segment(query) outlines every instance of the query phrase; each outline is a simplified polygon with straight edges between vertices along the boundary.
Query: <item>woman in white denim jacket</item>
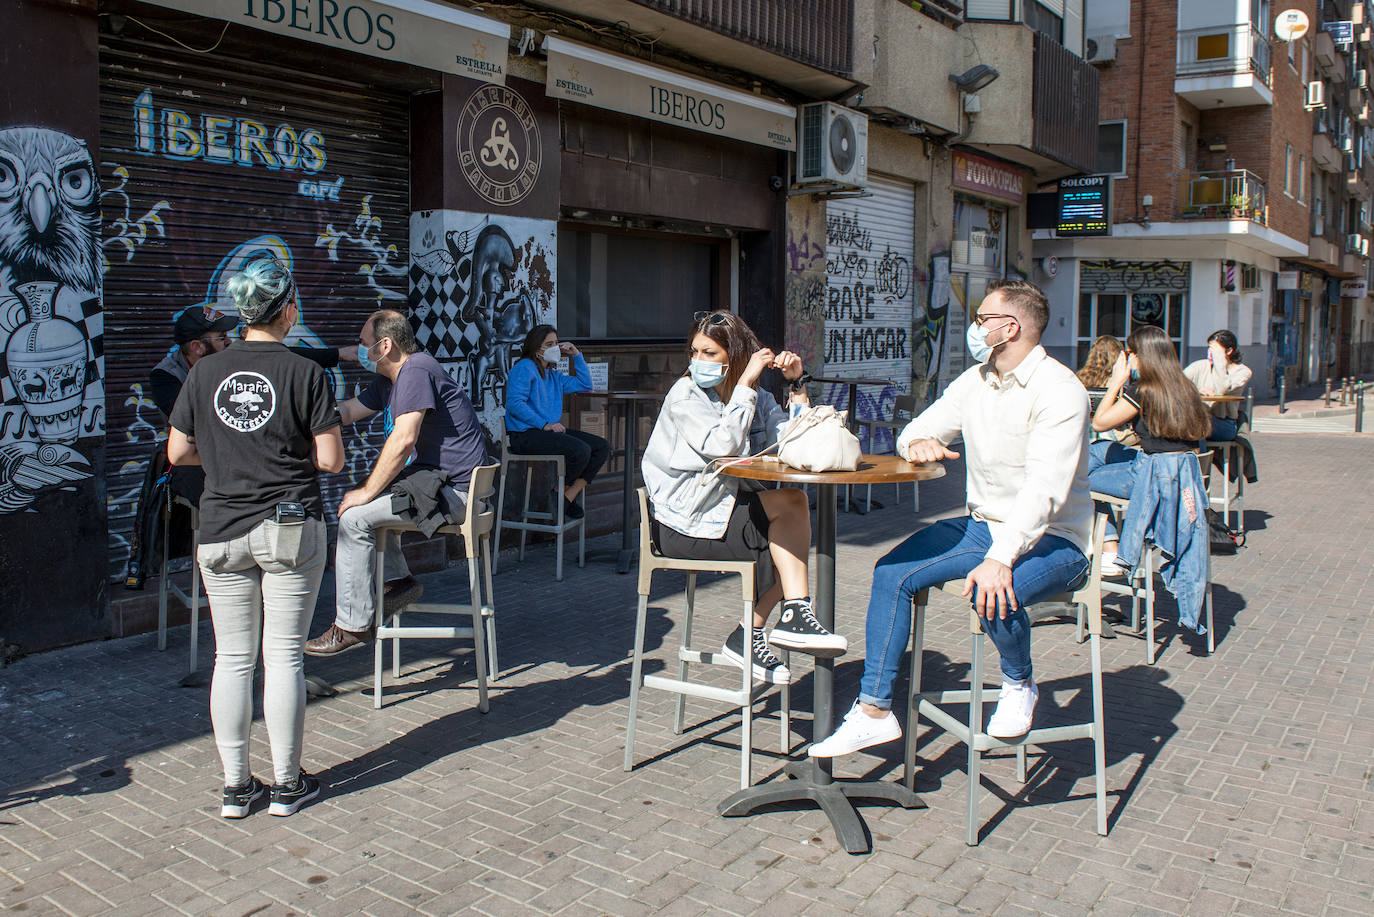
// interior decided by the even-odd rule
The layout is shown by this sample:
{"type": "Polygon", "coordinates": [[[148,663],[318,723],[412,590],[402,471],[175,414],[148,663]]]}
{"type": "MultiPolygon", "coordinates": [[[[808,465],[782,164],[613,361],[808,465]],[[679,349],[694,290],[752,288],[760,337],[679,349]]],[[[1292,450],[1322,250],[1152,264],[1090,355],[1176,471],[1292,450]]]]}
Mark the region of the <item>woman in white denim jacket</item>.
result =
{"type": "Polygon", "coordinates": [[[808,399],[798,383],[804,373],[798,355],[764,348],[744,321],[730,312],[697,313],[688,341],[689,371],[668,392],[641,465],[654,517],[652,535],[664,556],[722,560],[752,560],[758,563],[753,621],[742,621],[724,642],[723,655],[743,667],[747,625],[755,678],[772,683],[790,683],[790,672],[771,651],[768,644],[825,656],[843,654],[847,641],[823,628],[813,615],[808,589],[807,562],[812,532],[806,492],[795,488],[765,490],[736,478],[707,471],[711,461],[753,454],[773,444],[789,418],[770,393],[757,387],[762,370],[775,366],[793,385],[792,403],[805,406],[808,399]],[[778,624],[765,639],[764,624],[780,598],[784,608],[778,624]]]}

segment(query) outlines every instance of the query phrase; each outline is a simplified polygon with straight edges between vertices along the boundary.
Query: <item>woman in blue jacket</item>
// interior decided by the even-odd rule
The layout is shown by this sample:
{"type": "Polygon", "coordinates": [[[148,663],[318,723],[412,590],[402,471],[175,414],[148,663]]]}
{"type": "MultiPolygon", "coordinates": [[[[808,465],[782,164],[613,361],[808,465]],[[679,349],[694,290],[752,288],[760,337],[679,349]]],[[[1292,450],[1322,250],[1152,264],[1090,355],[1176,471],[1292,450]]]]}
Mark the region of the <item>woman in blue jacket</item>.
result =
{"type": "Polygon", "coordinates": [[[559,342],[556,329],[545,323],[533,328],[525,337],[520,359],[509,372],[506,397],[506,427],[512,449],[519,454],[563,455],[565,462],[565,516],[575,519],[583,517],[583,510],[574,502],[609,458],[610,444],[603,438],[577,430],[569,430],[561,422],[564,394],[591,390],[591,376],[586,363],[575,344],[559,342]],[[557,365],[561,355],[569,358],[572,374],[559,373],[557,365]]]}

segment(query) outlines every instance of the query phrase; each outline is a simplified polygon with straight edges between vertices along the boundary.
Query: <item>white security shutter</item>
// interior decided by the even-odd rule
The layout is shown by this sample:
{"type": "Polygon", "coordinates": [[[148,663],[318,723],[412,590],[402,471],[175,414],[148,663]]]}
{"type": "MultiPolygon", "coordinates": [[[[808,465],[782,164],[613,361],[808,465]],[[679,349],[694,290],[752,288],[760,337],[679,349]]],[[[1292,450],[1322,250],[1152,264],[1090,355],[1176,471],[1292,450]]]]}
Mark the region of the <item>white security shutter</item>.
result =
{"type": "MultiPolygon", "coordinates": [[[[914,253],[915,191],[911,183],[870,176],[868,189],[871,197],[828,201],[826,213],[827,306],[825,328],[825,377],[874,379],[875,385],[860,387],[855,411],[859,417],[890,417],[894,396],[909,392],[912,369],[912,331],[915,289],[914,253]]],[[[845,409],[849,395],[846,386],[826,386],[824,400],[845,409]]]]}
{"type": "Polygon", "coordinates": [[[1012,0],[968,0],[965,9],[965,19],[983,19],[1003,21],[1010,21],[1012,17],[1012,0]]]}

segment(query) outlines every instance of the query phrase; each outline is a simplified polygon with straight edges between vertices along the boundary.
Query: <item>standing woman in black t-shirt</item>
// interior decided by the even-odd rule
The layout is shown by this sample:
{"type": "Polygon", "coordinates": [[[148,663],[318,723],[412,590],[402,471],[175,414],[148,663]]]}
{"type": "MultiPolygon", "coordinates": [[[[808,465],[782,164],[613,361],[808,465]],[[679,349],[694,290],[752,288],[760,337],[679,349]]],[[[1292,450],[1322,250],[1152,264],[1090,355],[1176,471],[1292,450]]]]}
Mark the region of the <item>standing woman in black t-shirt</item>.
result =
{"type": "MultiPolygon", "coordinates": [[[[1094,492],[1129,498],[1133,486],[1135,459],[1142,453],[1196,452],[1211,430],[1210,415],[1197,390],[1184,375],[1175,348],[1165,332],[1157,326],[1140,326],[1128,336],[1124,352],[1117,358],[1104,395],[1092,418],[1093,430],[1103,432],[1130,424],[1141,442],[1138,450],[1113,442],[1101,441],[1090,445],[1089,485],[1094,492]]],[[[1118,535],[1109,520],[1103,558],[1103,576],[1122,575],[1125,571],[1117,562],[1118,535]]]]}
{"type": "Polygon", "coordinates": [[[191,370],[172,412],[168,454],[173,465],[203,464],[206,482],[200,505],[200,544],[197,557],[211,610],[216,640],[216,656],[211,691],[212,723],[225,774],[221,816],[243,818],[267,789],[250,773],[249,748],[254,668],[260,645],[264,666],[264,717],[269,736],[274,775],[269,812],[288,816],[319,793],[319,782],[300,769],[305,699],[302,653],[326,559],[327,541],[318,471],[338,472],[344,461],[339,414],[328,378],[319,366],[287,349],[281,342],[298,319],[299,305],[295,284],[284,267],[272,259],[252,262],[227,283],[246,328],[241,344],[199,360],[191,370]]]}

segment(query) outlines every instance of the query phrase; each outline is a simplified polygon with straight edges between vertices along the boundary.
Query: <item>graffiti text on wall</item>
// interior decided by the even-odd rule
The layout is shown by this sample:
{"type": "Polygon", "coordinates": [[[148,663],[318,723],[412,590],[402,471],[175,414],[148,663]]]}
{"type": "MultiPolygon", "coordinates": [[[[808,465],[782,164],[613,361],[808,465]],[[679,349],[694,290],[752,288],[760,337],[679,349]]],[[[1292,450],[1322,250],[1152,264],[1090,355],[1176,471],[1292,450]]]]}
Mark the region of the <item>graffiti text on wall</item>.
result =
{"type": "Polygon", "coordinates": [[[146,89],[134,100],[134,149],[141,154],[164,156],[176,160],[197,160],[250,167],[260,165],[272,170],[297,170],[308,173],[320,173],[327,164],[324,135],[319,129],[300,128],[284,122],[271,127],[260,120],[206,112],[194,115],[180,109],[155,105],[151,90],[146,89]]]}
{"type": "Polygon", "coordinates": [[[80,438],[103,436],[103,328],[100,301],[99,249],[100,195],[94,164],[85,143],[64,133],[43,128],[12,127],[0,131],[0,363],[0,514],[27,508],[42,492],[92,477],[91,463],[75,446],[80,438]]]}
{"type": "Polygon", "coordinates": [[[826,327],[825,360],[828,365],[883,361],[904,361],[910,358],[909,339],[911,316],[910,301],[912,274],[908,258],[889,243],[877,241],[863,211],[848,212],[836,210],[832,207],[826,219],[826,327]]]}

